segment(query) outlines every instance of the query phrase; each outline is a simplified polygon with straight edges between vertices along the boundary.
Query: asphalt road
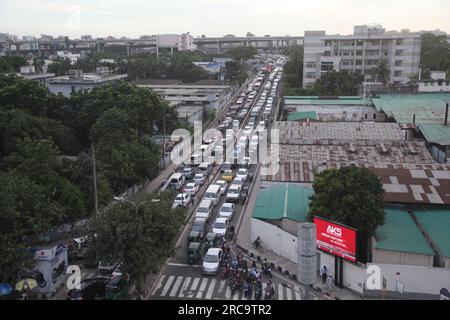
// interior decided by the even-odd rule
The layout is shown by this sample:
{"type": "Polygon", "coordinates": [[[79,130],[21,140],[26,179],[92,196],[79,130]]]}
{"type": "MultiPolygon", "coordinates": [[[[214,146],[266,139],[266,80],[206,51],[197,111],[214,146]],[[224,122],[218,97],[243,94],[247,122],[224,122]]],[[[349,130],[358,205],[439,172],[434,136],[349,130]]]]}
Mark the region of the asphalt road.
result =
{"type": "MultiPolygon", "coordinates": [[[[222,280],[217,276],[206,276],[202,274],[200,265],[196,265],[192,266],[188,265],[187,243],[189,234],[193,219],[191,218],[185,227],[177,243],[177,247],[175,255],[171,258],[163,269],[150,295],[150,299],[215,299],[240,300],[244,299],[242,292],[237,293],[232,297],[227,280],[222,280]]],[[[297,283],[273,273],[272,281],[275,286],[275,298],[279,300],[301,300],[304,296],[303,289],[299,287],[297,283]]],[[[196,196],[196,200],[193,206],[189,209],[189,213],[193,214],[208,186],[221,178],[220,169],[220,165],[216,165],[210,177],[210,181],[203,186],[196,196]]],[[[215,207],[208,225],[208,232],[217,217],[220,208],[225,201],[226,193],[220,197],[219,204],[215,207]]],[[[234,225],[236,229],[241,216],[244,212],[244,204],[238,203],[236,206],[236,212],[229,226],[234,225]]],[[[256,105],[263,90],[261,89],[253,103],[252,107],[256,105]]],[[[241,127],[244,128],[250,117],[250,111],[241,127]]],[[[275,108],[273,108],[270,117],[271,121],[274,118],[275,108]]],[[[254,173],[258,165],[251,165],[250,168],[254,173]]],[[[268,279],[263,276],[263,288],[268,279]]],[[[273,106],[276,106],[278,101],[275,99],[273,106]]],[[[268,78],[261,87],[263,88],[268,78]]],[[[261,120],[261,112],[258,121],[261,120]]],[[[247,180],[246,184],[252,183],[247,180]]]]}

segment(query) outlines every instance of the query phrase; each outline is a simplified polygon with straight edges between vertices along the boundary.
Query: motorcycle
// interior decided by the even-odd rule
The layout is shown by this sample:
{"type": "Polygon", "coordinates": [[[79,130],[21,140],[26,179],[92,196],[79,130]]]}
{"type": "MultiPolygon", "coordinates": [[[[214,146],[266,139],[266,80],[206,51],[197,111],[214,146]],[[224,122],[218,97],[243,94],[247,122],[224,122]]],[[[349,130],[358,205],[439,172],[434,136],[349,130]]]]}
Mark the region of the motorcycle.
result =
{"type": "Polygon", "coordinates": [[[262,288],[261,288],[257,286],[255,288],[255,300],[261,300],[262,296],[262,288]]]}
{"type": "Polygon", "coordinates": [[[19,277],[21,280],[29,278],[36,280],[37,283],[40,288],[45,288],[47,283],[46,282],[46,281],[42,272],[36,269],[36,270],[27,271],[23,272],[19,275],[19,277]]]}
{"type": "Polygon", "coordinates": [[[236,280],[232,280],[230,284],[231,293],[232,297],[239,288],[239,285],[237,281],[236,280]]]}
{"type": "Polygon", "coordinates": [[[55,283],[57,282],[60,277],[64,274],[65,274],[66,270],[66,266],[64,261],[57,266],[59,267],[54,268],[52,274],[52,282],[55,283]]]}
{"type": "Polygon", "coordinates": [[[264,299],[267,300],[273,300],[274,296],[274,290],[272,287],[272,290],[268,291],[266,291],[264,299]]]}
{"type": "Polygon", "coordinates": [[[269,278],[272,278],[272,270],[270,264],[266,262],[264,262],[262,266],[262,268],[263,274],[267,274],[269,278]]]}
{"type": "Polygon", "coordinates": [[[222,267],[221,278],[222,280],[228,277],[228,276],[230,272],[230,270],[228,266],[227,265],[222,267]]]}
{"type": "Polygon", "coordinates": [[[244,287],[244,296],[247,300],[248,299],[252,297],[252,287],[250,283],[247,283],[244,287]]]}

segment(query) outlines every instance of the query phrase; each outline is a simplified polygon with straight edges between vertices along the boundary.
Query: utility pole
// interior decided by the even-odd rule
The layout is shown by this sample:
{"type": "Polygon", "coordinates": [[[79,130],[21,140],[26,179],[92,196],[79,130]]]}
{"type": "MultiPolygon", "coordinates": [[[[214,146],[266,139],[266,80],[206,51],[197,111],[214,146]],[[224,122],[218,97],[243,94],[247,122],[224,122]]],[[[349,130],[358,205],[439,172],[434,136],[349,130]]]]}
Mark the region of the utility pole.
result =
{"type": "Polygon", "coordinates": [[[165,158],[166,146],[166,109],[164,104],[163,109],[163,169],[166,169],[166,162],[165,158]]]}
{"type": "Polygon", "coordinates": [[[93,181],[94,199],[95,213],[98,214],[98,205],[97,186],[96,168],[96,164],[95,151],[94,145],[92,145],[91,148],[92,155],[93,173],[93,181]]]}

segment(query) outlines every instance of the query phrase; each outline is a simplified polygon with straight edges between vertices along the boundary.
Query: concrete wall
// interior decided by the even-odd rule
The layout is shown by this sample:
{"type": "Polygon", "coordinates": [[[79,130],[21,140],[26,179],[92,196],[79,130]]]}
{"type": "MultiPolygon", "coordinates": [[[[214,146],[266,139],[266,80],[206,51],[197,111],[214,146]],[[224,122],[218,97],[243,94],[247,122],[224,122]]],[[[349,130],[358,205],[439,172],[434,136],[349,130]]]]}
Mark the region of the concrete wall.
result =
{"type": "Polygon", "coordinates": [[[298,262],[297,249],[297,237],[292,235],[276,226],[270,224],[260,220],[252,218],[251,227],[251,240],[252,242],[259,236],[262,241],[263,248],[268,249],[279,255],[280,255],[296,263],[298,262]]]}
{"type": "Polygon", "coordinates": [[[419,82],[418,91],[419,92],[450,92],[450,81],[446,81],[440,82],[440,83],[436,81],[437,82],[419,82]]]}
{"type": "Polygon", "coordinates": [[[428,267],[433,267],[433,256],[429,255],[424,255],[402,252],[397,251],[381,250],[373,250],[373,259],[374,263],[397,264],[404,265],[408,265],[428,267]]]}
{"type": "MultiPolygon", "coordinates": [[[[372,263],[365,266],[344,261],[343,274],[343,282],[344,286],[360,294],[371,295],[375,294],[380,296],[382,292],[372,292],[363,288],[366,280],[369,276],[367,269],[371,264],[380,267],[381,273],[381,280],[384,276],[387,282],[387,286],[388,296],[392,296],[397,290],[397,281],[403,284],[404,289],[404,293],[403,297],[428,298],[437,298],[441,289],[446,288],[450,290],[450,269],[422,267],[418,266],[403,265],[376,263],[372,263]]],[[[326,266],[330,274],[335,278],[334,265],[334,256],[328,254],[323,252],[319,252],[320,260],[320,267],[326,266]]],[[[393,295],[401,299],[402,295],[393,295]]]]}
{"type": "Polygon", "coordinates": [[[350,105],[346,106],[340,105],[329,105],[325,106],[313,105],[297,105],[285,105],[285,109],[291,109],[295,110],[294,112],[312,111],[316,111],[319,116],[320,121],[362,121],[366,120],[368,121],[385,122],[386,118],[385,114],[377,111],[375,107],[367,106],[354,106],[350,105]],[[367,120],[365,117],[367,114],[367,120]],[[374,120],[374,114],[376,117],[374,120]]]}

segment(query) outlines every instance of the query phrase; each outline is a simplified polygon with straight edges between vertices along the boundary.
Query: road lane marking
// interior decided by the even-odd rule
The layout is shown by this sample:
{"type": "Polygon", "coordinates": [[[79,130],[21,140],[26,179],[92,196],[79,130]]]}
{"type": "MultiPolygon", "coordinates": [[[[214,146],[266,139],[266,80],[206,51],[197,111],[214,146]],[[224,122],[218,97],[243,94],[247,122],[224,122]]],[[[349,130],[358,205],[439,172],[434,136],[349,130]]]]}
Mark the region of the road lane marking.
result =
{"type": "Polygon", "coordinates": [[[177,292],[183,278],[183,276],[178,276],[178,277],[169,295],[170,297],[174,297],[176,295],[176,291],[177,292]]]}
{"type": "Polygon", "coordinates": [[[294,289],[289,287],[286,287],[287,300],[293,300],[295,299],[294,294],[294,289]]]}
{"type": "Polygon", "coordinates": [[[166,265],[171,266],[186,267],[199,268],[202,266],[198,265],[193,265],[178,263],[169,263],[166,265]]]}
{"type": "Polygon", "coordinates": [[[167,281],[163,290],[160,296],[165,296],[167,293],[175,277],[174,276],[170,276],[167,281]]]}
{"type": "Polygon", "coordinates": [[[181,289],[179,296],[181,298],[185,297],[184,296],[184,292],[186,291],[191,280],[191,277],[186,277],[181,289]]]}
{"type": "Polygon", "coordinates": [[[294,286],[295,292],[294,290],[295,294],[295,299],[298,300],[303,300],[301,299],[300,288],[298,286],[294,286]]]}
{"type": "Polygon", "coordinates": [[[203,278],[202,282],[200,286],[200,288],[196,296],[197,299],[200,299],[201,298],[206,287],[206,285],[208,281],[208,279],[207,278],[203,278]]]}
{"type": "Polygon", "coordinates": [[[200,281],[200,278],[196,277],[198,278],[194,278],[192,284],[190,288],[190,292],[185,296],[188,298],[193,298],[195,291],[197,288],[200,281]]]}
{"type": "Polygon", "coordinates": [[[284,300],[282,299],[283,297],[283,288],[282,284],[278,284],[278,300],[284,300]]]}
{"type": "Polygon", "coordinates": [[[216,279],[212,279],[209,286],[205,299],[211,299],[212,297],[213,291],[215,287],[216,281],[216,279]]]}
{"type": "Polygon", "coordinates": [[[231,297],[231,290],[229,286],[226,287],[225,295],[225,299],[229,300],[231,297]]]}
{"type": "Polygon", "coordinates": [[[162,275],[159,279],[157,285],[154,289],[152,293],[152,295],[154,295],[156,291],[160,289],[162,285],[162,283],[166,276],[164,275],[162,275]]]}
{"type": "Polygon", "coordinates": [[[220,283],[218,291],[218,294],[222,294],[222,293],[224,289],[226,284],[226,280],[221,280],[220,283]]]}

